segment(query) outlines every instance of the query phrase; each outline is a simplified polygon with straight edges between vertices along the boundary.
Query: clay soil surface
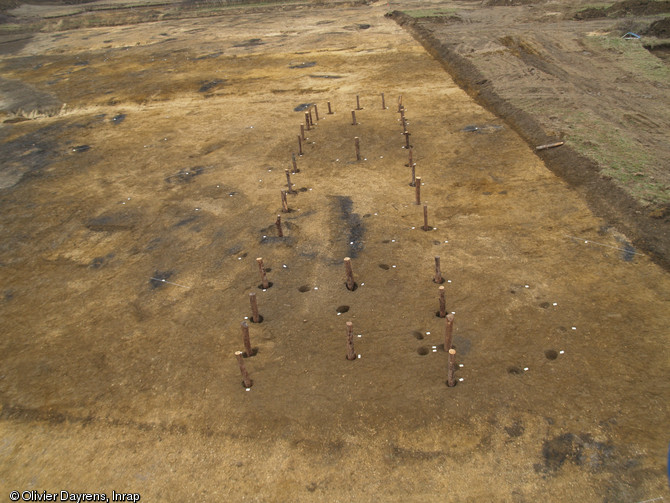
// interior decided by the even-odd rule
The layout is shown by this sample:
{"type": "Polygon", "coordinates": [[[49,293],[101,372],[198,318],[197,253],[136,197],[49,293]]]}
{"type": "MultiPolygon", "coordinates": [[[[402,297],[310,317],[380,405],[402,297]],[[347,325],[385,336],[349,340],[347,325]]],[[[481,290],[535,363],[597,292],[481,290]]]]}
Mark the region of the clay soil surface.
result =
{"type": "Polygon", "coordinates": [[[0,61],[5,118],[1,128],[0,251],[2,336],[0,344],[0,497],[5,502],[11,490],[43,492],[140,493],[143,501],[582,501],[633,502],[669,499],[666,463],[668,445],[670,277],[616,222],[591,210],[583,185],[576,188],[554,173],[513,125],[476,103],[414,37],[387,15],[388,5],[349,5],[238,8],[221,15],[125,24],[119,11],[115,26],[14,34],[0,61]],[[445,320],[440,317],[433,259],[440,256],[447,308],[455,317],[456,387],[446,386],[445,320]],[[247,319],[254,353],[244,361],[254,384],[244,387],[233,353],[243,349],[240,324],[247,319]],[[418,206],[397,106],[401,94],[421,192],[418,206]],[[285,213],[280,198],[295,152],[297,168],[285,213]],[[352,321],[356,361],[346,360],[346,321],[352,321]],[[357,289],[346,289],[343,257],[351,257],[357,289]],[[315,118],[299,153],[298,138],[306,111],[315,118]],[[263,322],[252,324],[249,293],[255,292],[263,322]],[[262,289],[257,257],[263,257],[270,287],[262,289]],[[354,138],[360,138],[361,160],[355,157],[354,138]],[[430,230],[422,230],[425,202],[430,230]],[[273,223],[281,215],[283,238],[273,223]]]}

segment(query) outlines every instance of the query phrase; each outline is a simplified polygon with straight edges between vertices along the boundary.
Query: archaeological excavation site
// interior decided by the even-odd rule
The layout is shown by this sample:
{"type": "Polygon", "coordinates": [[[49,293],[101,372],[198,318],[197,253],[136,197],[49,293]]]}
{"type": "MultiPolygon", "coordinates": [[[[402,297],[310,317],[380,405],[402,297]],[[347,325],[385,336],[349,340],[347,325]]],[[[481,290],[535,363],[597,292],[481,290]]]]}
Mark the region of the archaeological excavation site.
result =
{"type": "Polygon", "coordinates": [[[148,502],[210,501],[241,502],[669,502],[668,466],[670,383],[670,93],[668,1],[658,0],[601,3],[536,1],[264,2],[117,0],[24,3],[3,1],[0,19],[0,501],[118,501],[126,493],[148,502]]]}

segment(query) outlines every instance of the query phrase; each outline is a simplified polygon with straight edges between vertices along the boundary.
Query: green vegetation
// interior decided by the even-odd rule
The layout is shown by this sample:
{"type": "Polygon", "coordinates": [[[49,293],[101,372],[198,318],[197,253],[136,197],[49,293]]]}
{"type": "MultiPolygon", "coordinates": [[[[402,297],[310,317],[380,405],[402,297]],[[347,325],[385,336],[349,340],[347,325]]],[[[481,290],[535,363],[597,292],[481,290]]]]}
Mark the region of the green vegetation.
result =
{"type": "Polygon", "coordinates": [[[426,9],[404,10],[402,12],[407,15],[414,18],[433,17],[438,17],[454,15],[457,13],[456,9],[450,8],[434,8],[430,9],[426,9]]]}

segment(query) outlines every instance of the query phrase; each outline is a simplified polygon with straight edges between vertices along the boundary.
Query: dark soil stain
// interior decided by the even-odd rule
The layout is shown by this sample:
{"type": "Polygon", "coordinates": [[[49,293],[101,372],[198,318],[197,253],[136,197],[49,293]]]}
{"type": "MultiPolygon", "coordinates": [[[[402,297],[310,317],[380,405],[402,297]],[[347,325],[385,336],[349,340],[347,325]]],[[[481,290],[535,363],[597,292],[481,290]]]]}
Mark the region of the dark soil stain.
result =
{"type": "Polygon", "coordinates": [[[417,353],[422,356],[428,355],[430,351],[429,352],[429,348],[425,346],[422,346],[417,349],[417,353]]]}
{"type": "Polygon", "coordinates": [[[123,211],[121,212],[114,212],[104,213],[88,221],[85,225],[89,230],[96,232],[112,232],[132,229],[136,226],[138,219],[138,215],[129,211],[123,211]]]}
{"type": "Polygon", "coordinates": [[[343,239],[345,239],[349,249],[348,256],[352,258],[356,258],[358,253],[364,249],[363,239],[366,229],[360,217],[357,213],[353,213],[353,203],[350,197],[346,196],[330,196],[334,199],[334,203],[341,219],[346,224],[335,241],[339,242],[343,239]],[[342,234],[346,233],[346,238],[342,234]]]}
{"type": "Polygon", "coordinates": [[[422,332],[418,331],[413,331],[412,334],[417,340],[423,340],[424,338],[424,336],[422,332]]]}
{"type": "Polygon", "coordinates": [[[331,79],[339,79],[343,78],[343,76],[333,75],[315,75],[313,74],[308,76],[311,78],[331,79]]]}
{"type": "Polygon", "coordinates": [[[291,65],[289,65],[289,68],[292,69],[308,68],[316,66],[316,62],[312,61],[310,62],[305,62],[297,64],[291,65]]]}
{"type": "Polygon", "coordinates": [[[314,103],[304,103],[295,107],[294,110],[296,112],[301,112],[309,109],[313,104],[314,103]]]}
{"type": "Polygon", "coordinates": [[[350,307],[346,305],[342,305],[337,307],[336,311],[341,314],[345,313],[349,311],[350,307]]]}
{"type": "Polygon", "coordinates": [[[220,79],[216,79],[211,81],[203,83],[199,89],[198,92],[203,93],[205,93],[225,82],[225,80],[220,79]]]}
{"type": "Polygon", "coordinates": [[[592,472],[598,472],[613,458],[614,450],[613,445],[595,441],[590,434],[580,434],[566,433],[543,442],[542,450],[543,464],[536,464],[534,468],[537,473],[550,473],[555,472],[563,466],[566,462],[570,462],[578,466],[582,466],[592,472]]]}
{"type": "Polygon", "coordinates": [[[167,280],[173,275],[173,271],[155,271],[149,282],[152,289],[156,289],[164,285],[167,280]]]}
{"type": "Polygon", "coordinates": [[[222,52],[215,52],[217,53],[213,53],[201,56],[194,58],[195,61],[217,58],[223,54],[222,52]]]}
{"type": "Polygon", "coordinates": [[[520,437],[524,433],[525,429],[523,425],[520,422],[516,421],[510,426],[504,428],[509,437],[514,438],[520,437]]]}
{"type": "Polygon", "coordinates": [[[635,249],[630,243],[626,242],[625,241],[624,246],[621,255],[623,260],[627,262],[632,262],[636,254],[636,250],[635,249]]]}
{"type": "Polygon", "coordinates": [[[187,183],[191,182],[193,178],[203,173],[205,168],[203,167],[196,167],[188,169],[185,168],[179,171],[177,174],[166,177],[165,180],[168,183],[180,184],[187,183]]]}
{"type": "Polygon", "coordinates": [[[71,148],[72,152],[74,152],[79,153],[88,151],[91,147],[88,145],[80,145],[71,148]]]}
{"type": "Polygon", "coordinates": [[[252,47],[262,45],[265,43],[259,38],[253,38],[246,41],[233,45],[233,47],[252,47]]]}
{"type": "Polygon", "coordinates": [[[125,120],[126,116],[125,114],[118,114],[112,118],[111,121],[112,123],[116,125],[119,124],[125,120]]]}

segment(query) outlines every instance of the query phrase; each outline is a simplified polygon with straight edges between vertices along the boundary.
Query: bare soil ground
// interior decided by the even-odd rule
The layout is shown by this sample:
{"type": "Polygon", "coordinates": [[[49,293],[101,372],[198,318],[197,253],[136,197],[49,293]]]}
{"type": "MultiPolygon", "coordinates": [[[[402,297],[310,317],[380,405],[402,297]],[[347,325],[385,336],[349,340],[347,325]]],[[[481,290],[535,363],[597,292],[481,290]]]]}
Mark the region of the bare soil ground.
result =
{"type": "Polygon", "coordinates": [[[670,354],[668,347],[670,278],[653,257],[635,246],[625,228],[590,210],[584,190],[557,176],[515,127],[474,101],[412,36],[387,15],[388,5],[299,5],[233,9],[220,15],[137,23],[116,12],[115,25],[7,35],[1,66],[5,120],[1,127],[0,251],[2,335],[0,351],[0,498],[12,491],[138,492],[144,501],[571,501],[623,502],[670,498],[666,471],[670,354]],[[440,255],[448,310],[455,313],[456,387],[446,387],[445,321],[438,316],[438,285],[433,282],[434,257],[440,255]],[[263,323],[249,323],[255,355],[245,359],[254,385],[244,388],[233,353],[243,349],[239,324],[251,315],[248,296],[256,292],[263,323]],[[307,109],[318,123],[306,135],[285,214],[279,200],[307,109]],[[430,230],[423,231],[423,207],[417,204],[397,104],[402,94],[422,201],[428,208],[430,230]],[[356,361],[346,360],[346,321],[353,321],[356,361]],[[345,288],[343,257],[351,257],[358,288],[345,288]],[[263,256],[272,286],[262,290],[255,258],[263,256]],[[281,213],[285,237],[279,237],[273,222],[281,213]],[[360,138],[362,159],[355,158],[354,137],[360,138]]]}
{"type": "Polygon", "coordinates": [[[579,190],[595,212],[622,228],[641,246],[667,268],[670,242],[670,148],[666,139],[670,124],[670,71],[666,55],[670,42],[667,28],[670,2],[626,0],[620,2],[595,6],[581,2],[489,2],[484,6],[474,2],[406,2],[394,15],[455,77],[458,83],[478,101],[504,119],[532,146],[564,140],[566,147],[539,153],[551,169],[579,190]],[[642,34],[641,38],[622,39],[626,33],[642,34]]]}

